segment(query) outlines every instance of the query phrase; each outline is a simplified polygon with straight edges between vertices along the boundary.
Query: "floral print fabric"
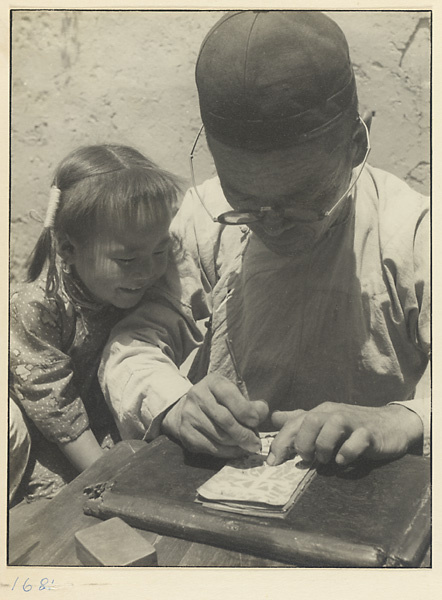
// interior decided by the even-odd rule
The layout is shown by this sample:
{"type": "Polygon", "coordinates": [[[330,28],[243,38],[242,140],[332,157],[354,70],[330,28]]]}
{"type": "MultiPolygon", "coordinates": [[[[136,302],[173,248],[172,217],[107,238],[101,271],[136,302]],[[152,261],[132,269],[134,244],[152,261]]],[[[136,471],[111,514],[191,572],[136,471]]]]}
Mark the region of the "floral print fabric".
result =
{"type": "MultiPolygon", "coordinates": [[[[33,470],[39,481],[49,478],[42,487],[51,489],[52,473],[66,471],[66,465],[62,467],[53,455],[59,449],[53,443],[62,444],[75,440],[90,426],[100,443],[113,428],[113,421],[103,399],[96,375],[103,347],[112,328],[125,312],[115,308],[94,303],[73,276],[64,274],[60,290],[53,299],[46,296],[44,280],[22,285],[11,295],[10,314],[10,369],[12,393],[30,421],[33,445],[31,459],[38,454],[47,456],[44,460],[38,460],[33,470]]],[[[61,463],[68,464],[62,455],[61,463]]]]}

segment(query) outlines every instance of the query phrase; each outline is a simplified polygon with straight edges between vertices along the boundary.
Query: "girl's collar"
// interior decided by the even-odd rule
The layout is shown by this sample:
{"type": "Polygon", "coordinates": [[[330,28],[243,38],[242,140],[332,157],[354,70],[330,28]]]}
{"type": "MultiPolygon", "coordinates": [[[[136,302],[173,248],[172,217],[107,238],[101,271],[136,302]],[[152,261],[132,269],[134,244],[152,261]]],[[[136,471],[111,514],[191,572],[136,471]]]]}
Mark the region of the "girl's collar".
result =
{"type": "Polygon", "coordinates": [[[64,292],[75,307],[84,310],[95,312],[102,311],[112,307],[109,305],[95,299],[77,275],[74,268],[69,267],[63,263],[61,266],[61,280],[64,292]]]}

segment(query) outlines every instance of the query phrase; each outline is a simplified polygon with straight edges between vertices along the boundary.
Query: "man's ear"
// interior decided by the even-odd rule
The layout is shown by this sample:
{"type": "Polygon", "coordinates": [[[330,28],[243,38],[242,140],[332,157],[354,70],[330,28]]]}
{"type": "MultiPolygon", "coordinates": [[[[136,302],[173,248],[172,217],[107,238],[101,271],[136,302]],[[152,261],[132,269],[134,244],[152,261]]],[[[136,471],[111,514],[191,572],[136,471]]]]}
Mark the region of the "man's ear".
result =
{"type": "Polygon", "coordinates": [[[62,234],[56,237],[56,249],[57,253],[67,265],[72,265],[75,261],[75,246],[67,234],[62,234]]]}
{"type": "Polygon", "coordinates": [[[356,126],[353,136],[353,140],[354,154],[352,167],[354,168],[360,165],[364,159],[367,151],[367,134],[365,126],[370,133],[372,119],[375,113],[372,111],[365,111],[356,126]],[[360,121],[364,121],[364,124],[360,121]]]}

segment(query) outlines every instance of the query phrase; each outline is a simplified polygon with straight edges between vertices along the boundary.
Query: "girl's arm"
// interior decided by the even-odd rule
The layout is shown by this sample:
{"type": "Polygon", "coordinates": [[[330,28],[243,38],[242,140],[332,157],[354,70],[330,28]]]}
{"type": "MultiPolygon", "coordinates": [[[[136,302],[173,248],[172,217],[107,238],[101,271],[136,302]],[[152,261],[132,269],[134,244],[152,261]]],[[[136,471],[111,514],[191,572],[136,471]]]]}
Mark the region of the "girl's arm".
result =
{"type": "Polygon", "coordinates": [[[61,450],[77,470],[81,472],[87,468],[102,456],[103,452],[94,435],[90,429],[86,429],[79,437],[73,441],[62,444],[58,444],[61,450]]]}
{"type": "MultiPolygon", "coordinates": [[[[244,233],[240,229],[232,228],[221,236],[225,228],[219,224],[211,222],[195,193],[191,190],[187,193],[171,227],[172,236],[175,240],[174,257],[170,259],[167,273],[140,305],[113,329],[104,352],[99,372],[100,384],[123,439],[140,438],[153,439],[161,433],[162,420],[167,410],[188,392],[192,384],[179,368],[192,350],[201,344],[202,334],[194,322],[209,318],[212,310],[212,290],[218,281],[220,266],[227,264],[236,257],[243,242],[244,233]]],[[[227,203],[216,179],[205,183],[204,196],[210,204],[213,215],[231,209],[227,203]]]]}
{"type": "Polygon", "coordinates": [[[62,316],[58,304],[46,298],[44,289],[38,282],[22,286],[11,298],[11,310],[10,361],[11,383],[18,402],[28,416],[48,441],[56,443],[60,447],[73,443],[84,433],[90,429],[87,412],[73,380],[72,360],[64,351],[62,316]]]}

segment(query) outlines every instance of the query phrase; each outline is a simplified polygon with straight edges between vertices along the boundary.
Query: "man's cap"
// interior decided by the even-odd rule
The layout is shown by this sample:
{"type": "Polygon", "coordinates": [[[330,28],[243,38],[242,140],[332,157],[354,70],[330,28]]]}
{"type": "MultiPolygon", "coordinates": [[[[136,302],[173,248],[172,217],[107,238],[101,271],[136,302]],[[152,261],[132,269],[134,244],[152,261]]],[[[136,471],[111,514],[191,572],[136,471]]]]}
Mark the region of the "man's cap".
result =
{"type": "Polygon", "coordinates": [[[350,113],[357,117],[357,97],[355,81],[346,38],[337,24],[321,12],[315,11],[240,11],[226,14],[211,29],[202,44],[196,66],[196,75],[201,115],[206,131],[216,139],[230,146],[255,150],[273,150],[294,145],[322,134],[350,113]]]}

